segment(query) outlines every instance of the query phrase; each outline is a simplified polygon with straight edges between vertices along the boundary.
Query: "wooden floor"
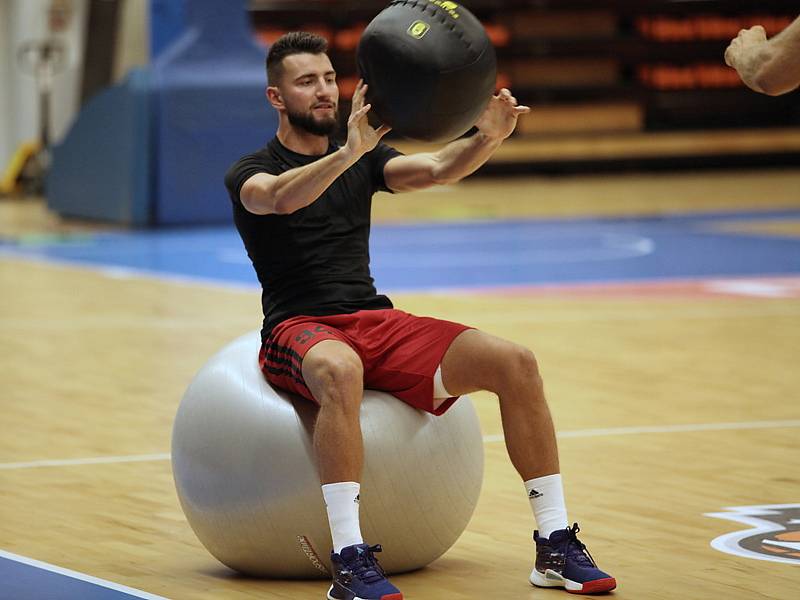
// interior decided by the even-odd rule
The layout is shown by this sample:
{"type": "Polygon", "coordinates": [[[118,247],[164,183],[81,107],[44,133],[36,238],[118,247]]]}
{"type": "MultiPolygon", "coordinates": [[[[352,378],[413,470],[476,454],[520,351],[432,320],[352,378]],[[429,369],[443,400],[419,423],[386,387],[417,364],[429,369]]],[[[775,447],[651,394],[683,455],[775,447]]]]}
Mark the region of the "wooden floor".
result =
{"type": "MultiPolygon", "coordinates": [[[[395,295],[396,305],[411,311],[463,321],[531,347],[539,358],[558,432],[570,519],[580,522],[583,539],[602,568],[617,576],[619,600],[798,598],[800,566],[736,557],[711,548],[711,539],[747,526],[703,515],[731,506],[800,503],[800,370],[800,299],[696,297],[692,295],[461,295],[395,295]],[[751,424],[738,429],[714,428],[719,423],[751,424]],[[767,428],[765,421],[795,422],[767,428]]],[[[252,580],[237,576],[220,565],[200,545],[184,519],[175,494],[169,461],[160,456],[133,462],[42,465],[39,461],[165,454],[169,451],[171,423],[181,396],[192,375],[221,345],[259,325],[259,297],[253,293],[143,278],[119,279],[91,270],[0,257],[0,549],[177,600],[324,598],[325,583],[252,580]]],[[[492,180],[377,203],[378,220],[658,213],[800,207],[800,170],[758,172],[492,180]]],[[[521,485],[496,437],[501,431],[495,398],[479,393],[474,398],[487,439],[485,481],[480,503],[466,532],[445,556],[422,571],[393,578],[409,600],[540,599],[564,597],[563,592],[530,588],[526,578],[532,565],[532,517],[521,485]]],[[[0,202],[0,236],[31,235],[84,227],[58,222],[35,201],[0,202]]]]}

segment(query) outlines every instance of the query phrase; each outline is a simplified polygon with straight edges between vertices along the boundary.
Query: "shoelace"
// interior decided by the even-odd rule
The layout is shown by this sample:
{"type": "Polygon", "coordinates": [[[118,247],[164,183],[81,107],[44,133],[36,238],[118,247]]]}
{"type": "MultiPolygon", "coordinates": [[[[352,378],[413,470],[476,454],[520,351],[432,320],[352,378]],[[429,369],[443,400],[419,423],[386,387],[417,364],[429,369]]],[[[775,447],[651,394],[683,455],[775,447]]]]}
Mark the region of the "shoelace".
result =
{"type": "Polygon", "coordinates": [[[596,568],[596,563],[586,547],[581,541],[577,539],[577,534],[580,530],[578,524],[574,523],[572,528],[567,528],[568,536],[564,554],[570,557],[581,566],[596,568]]]}
{"type": "Polygon", "coordinates": [[[352,568],[352,572],[365,583],[373,583],[385,578],[385,573],[381,567],[377,562],[373,554],[382,551],[382,546],[378,545],[371,546],[362,552],[359,552],[352,568]]]}

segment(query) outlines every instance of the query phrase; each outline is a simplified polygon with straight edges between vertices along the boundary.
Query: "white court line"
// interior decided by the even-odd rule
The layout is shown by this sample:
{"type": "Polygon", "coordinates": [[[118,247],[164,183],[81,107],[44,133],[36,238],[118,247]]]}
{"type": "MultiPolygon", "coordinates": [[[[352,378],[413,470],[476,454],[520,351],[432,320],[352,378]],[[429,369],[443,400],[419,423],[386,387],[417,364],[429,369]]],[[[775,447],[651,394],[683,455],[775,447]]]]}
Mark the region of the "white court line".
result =
{"type": "MultiPolygon", "coordinates": [[[[672,433],[710,431],[782,428],[789,428],[800,427],[800,419],[796,420],[785,420],[742,422],[695,424],[659,426],[646,426],[611,428],[589,429],[557,432],[556,436],[561,439],[568,438],[574,438],[642,434],[672,433]]],[[[489,443],[503,441],[503,435],[490,435],[483,438],[485,443],[489,443]]]]}
{"type": "MultiPolygon", "coordinates": [[[[794,420],[783,420],[740,422],[693,424],[658,426],[645,426],[610,428],[587,429],[557,432],[557,437],[561,439],[639,434],[647,434],[670,433],[757,429],[790,428],[800,427],[800,419],[794,420]]],[[[5,463],[0,463],[0,470],[11,470],[42,467],[73,466],[83,465],[157,461],[170,459],[171,455],[167,453],[120,456],[96,457],[76,459],[51,460],[5,463]]],[[[484,443],[493,443],[503,441],[503,435],[488,435],[483,437],[484,443]]]]}
{"type": "Polygon", "coordinates": [[[67,569],[62,568],[54,565],[0,550],[0,557],[48,571],[117,591],[139,598],[147,600],[169,600],[169,599],[108,581],[67,569]]]}
{"type": "Polygon", "coordinates": [[[170,459],[170,453],[160,453],[154,454],[119,456],[95,457],[74,459],[30,461],[26,462],[0,463],[0,470],[9,470],[42,467],[74,466],[79,465],[104,464],[157,461],[170,459]]]}
{"type": "Polygon", "coordinates": [[[257,281],[247,283],[211,278],[198,277],[131,267],[126,267],[105,263],[92,263],[76,259],[56,258],[28,253],[18,250],[0,248],[0,259],[5,259],[26,261],[47,266],[71,269],[96,274],[113,279],[131,279],[135,278],[167,283],[249,293],[262,290],[257,281]]]}

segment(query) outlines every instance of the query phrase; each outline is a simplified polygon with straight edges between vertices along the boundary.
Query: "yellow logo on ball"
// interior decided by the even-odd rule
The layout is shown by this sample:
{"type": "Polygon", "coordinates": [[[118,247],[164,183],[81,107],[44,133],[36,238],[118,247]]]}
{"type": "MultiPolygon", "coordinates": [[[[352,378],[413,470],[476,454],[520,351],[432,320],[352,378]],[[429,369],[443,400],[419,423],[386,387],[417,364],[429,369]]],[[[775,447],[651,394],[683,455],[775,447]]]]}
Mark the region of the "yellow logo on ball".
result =
{"type": "Polygon", "coordinates": [[[460,15],[457,11],[459,5],[455,2],[447,0],[427,0],[431,3],[439,7],[450,15],[454,19],[458,19],[460,15]]]}
{"type": "Polygon", "coordinates": [[[407,31],[408,34],[416,39],[420,39],[427,33],[431,26],[423,21],[418,20],[413,22],[407,31]]]}

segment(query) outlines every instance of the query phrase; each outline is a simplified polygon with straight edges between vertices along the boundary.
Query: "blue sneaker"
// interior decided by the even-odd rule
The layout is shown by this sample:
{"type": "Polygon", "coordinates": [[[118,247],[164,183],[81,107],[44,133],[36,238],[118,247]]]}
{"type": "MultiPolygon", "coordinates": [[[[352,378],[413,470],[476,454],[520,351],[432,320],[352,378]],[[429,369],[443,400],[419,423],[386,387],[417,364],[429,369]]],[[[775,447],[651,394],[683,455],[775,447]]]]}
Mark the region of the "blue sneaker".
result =
{"type": "Polygon", "coordinates": [[[343,548],[339,554],[331,552],[331,561],[335,571],[333,581],[327,595],[328,600],[403,600],[403,594],[388,581],[383,570],[374,557],[374,553],[383,551],[380,545],[357,544],[343,548]]]}
{"type": "Polygon", "coordinates": [[[576,538],[580,528],[576,522],[573,527],[553,532],[549,538],[540,537],[535,530],[533,538],[536,545],[536,557],[535,566],[530,576],[529,580],[532,585],[542,587],[564,587],[569,593],[588,594],[608,592],[616,588],[616,580],[612,577],[599,569],[583,543],[576,538]]]}

